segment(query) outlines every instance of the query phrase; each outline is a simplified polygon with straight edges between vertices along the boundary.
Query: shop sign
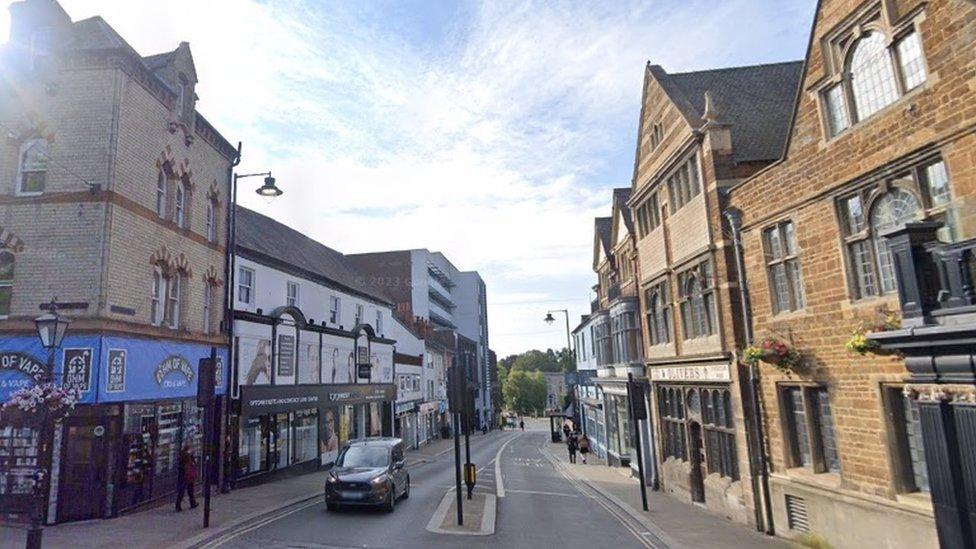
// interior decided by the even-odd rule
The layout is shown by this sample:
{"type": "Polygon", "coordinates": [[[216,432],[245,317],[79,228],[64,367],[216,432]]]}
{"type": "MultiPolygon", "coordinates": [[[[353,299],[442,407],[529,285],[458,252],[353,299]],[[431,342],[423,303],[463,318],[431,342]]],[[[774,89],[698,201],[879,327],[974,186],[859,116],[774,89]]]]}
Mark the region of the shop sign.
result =
{"type": "Polygon", "coordinates": [[[109,349],[108,354],[108,366],[106,388],[106,392],[112,393],[125,392],[126,366],[126,351],[123,349],[109,349]]]}
{"type": "Polygon", "coordinates": [[[63,385],[66,387],[72,387],[81,392],[88,392],[91,387],[92,361],[93,352],[91,348],[65,348],[63,355],[63,385]]]}
{"type": "Polygon", "coordinates": [[[731,380],[729,368],[727,364],[716,365],[697,365],[666,367],[652,367],[648,368],[651,381],[704,382],[728,382],[731,380]]]}
{"type": "Polygon", "coordinates": [[[187,387],[194,377],[194,372],[191,364],[183,357],[179,355],[172,355],[168,357],[155,368],[154,374],[154,379],[157,385],[164,388],[176,388],[187,387]]]}
{"type": "Polygon", "coordinates": [[[39,382],[42,379],[47,368],[43,363],[26,354],[17,352],[0,352],[0,370],[7,370],[19,373],[35,382],[39,382]]]}
{"type": "Polygon", "coordinates": [[[277,376],[288,377],[294,376],[295,366],[295,337],[291,335],[279,335],[277,344],[278,364],[277,376]]]}
{"type": "Polygon", "coordinates": [[[300,410],[319,407],[324,402],[324,388],[320,386],[246,386],[241,388],[242,392],[241,403],[242,415],[253,416],[266,414],[300,410]]]}
{"type": "Polygon", "coordinates": [[[397,403],[395,409],[395,413],[399,415],[399,414],[412,413],[418,410],[419,406],[417,401],[413,401],[411,402],[405,402],[397,403]]]}
{"type": "Polygon", "coordinates": [[[391,401],[396,399],[396,388],[393,384],[375,385],[357,385],[324,386],[328,393],[328,399],[330,403],[338,405],[341,404],[352,404],[377,401],[391,401]]]}
{"type": "Polygon", "coordinates": [[[214,383],[215,387],[219,390],[224,384],[223,374],[224,374],[223,360],[221,356],[217,356],[215,367],[214,383]]]}

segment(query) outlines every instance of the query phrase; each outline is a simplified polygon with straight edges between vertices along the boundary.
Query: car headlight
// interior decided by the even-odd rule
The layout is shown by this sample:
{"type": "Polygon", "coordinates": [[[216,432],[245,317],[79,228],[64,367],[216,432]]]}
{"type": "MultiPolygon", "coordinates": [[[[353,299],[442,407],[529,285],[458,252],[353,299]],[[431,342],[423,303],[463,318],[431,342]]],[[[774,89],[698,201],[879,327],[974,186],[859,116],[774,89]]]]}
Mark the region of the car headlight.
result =
{"type": "Polygon", "coordinates": [[[337,482],[338,482],[338,478],[334,476],[334,475],[330,473],[327,477],[326,483],[333,484],[337,482]]]}
{"type": "Polygon", "coordinates": [[[371,482],[375,485],[377,485],[385,483],[388,479],[389,478],[387,474],[383,474],[374,478],[373,478],[371,482]]]}

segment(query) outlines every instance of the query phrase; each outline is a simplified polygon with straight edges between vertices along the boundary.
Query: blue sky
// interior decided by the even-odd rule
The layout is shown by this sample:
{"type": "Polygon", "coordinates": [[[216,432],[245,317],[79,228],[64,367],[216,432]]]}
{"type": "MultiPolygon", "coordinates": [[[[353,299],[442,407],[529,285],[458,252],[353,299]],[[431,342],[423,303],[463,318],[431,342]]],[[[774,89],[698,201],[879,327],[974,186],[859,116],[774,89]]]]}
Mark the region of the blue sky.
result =
{"type": "MultiPolygon", "coordinates": [[[[649,60],[673,72],[799,59],[804,54],[815,0],[708,0],[632,2],[329,2],[222,0],[207,1],[64,0],[62,4],[74,20],[100,14],[143,55],[174,49],[182,39],[190,42],[199,75],[199,110],[231,141],[244,141],[243,171],[273,170],[286,194],[270,204],[245,191],[241,203],[274,217],[345,253],[423,247],[444,252],[461,270],[479,270],[488,285],[490,344],[502,356],[526,349],[564,346],[564,329],[540,321],[548,309],[569,309],[574,322],[587,311],[595,276],[591,270],[593,217],[609,214],[610,188],[630,185],[644,65],[649,60]]],[[[0,10],[0,36],[6,36],[7,12],[0,10]]]]}

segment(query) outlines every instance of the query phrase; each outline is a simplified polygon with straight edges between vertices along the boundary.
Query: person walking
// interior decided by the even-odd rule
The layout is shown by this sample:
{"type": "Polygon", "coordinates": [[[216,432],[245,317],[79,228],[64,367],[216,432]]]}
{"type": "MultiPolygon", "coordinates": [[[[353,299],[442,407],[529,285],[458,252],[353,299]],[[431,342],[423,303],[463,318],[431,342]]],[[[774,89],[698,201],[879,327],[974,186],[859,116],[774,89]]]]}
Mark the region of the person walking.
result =
{"type": "Polygon", "coordinates": [[[520,419],[519,424],[521,431],[523,431],[525,430],[525,426],[524,422],[525,421],[520,419]]]}
{"type": "Polygon", "coordinates": [[[574,434],[570,433],[567,437],[567,441],[566,442],[569,454],[569,460],[571,464],[576,464],[576,459],[578,447],[578,442],[577,438],[574,434]]]}
{"type": "Polygon", "coordinates": [[[569,426],[568,422],[563,424],[562,430],[564,435],[564,439],[568,441],[569,438],[571,434],[571,430],[569,426]]]}
{"type": "Polygon", "coordinates": [[[197,465],[195,456],[190,452],[190,443],[187,441],[183,443],[180,458],[178,476],[178,491],[176,505],[176,512],[182,511],[182,503],[184,492],[188,497],[191,509],[196,508],[197,504],[194,493],[194,486],[197,475],[197,465]]]}
{"type": "Polygon", "coordinates": [[[580,436],[578,445],[579,449],[580,456],[583,464],[587,464],[587,455],[590,451],[588,438],[585,436],[580,436]]]}

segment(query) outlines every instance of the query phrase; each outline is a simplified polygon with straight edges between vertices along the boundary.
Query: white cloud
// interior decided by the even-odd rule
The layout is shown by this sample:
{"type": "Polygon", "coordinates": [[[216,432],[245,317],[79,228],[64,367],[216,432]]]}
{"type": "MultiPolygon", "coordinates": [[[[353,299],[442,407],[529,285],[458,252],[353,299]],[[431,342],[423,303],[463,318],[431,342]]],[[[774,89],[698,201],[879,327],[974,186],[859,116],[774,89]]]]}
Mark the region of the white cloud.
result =
{"type": "Polygon", "coordinates": [[[473,6],[424,44],[397,21],[386,21],[386,10],[347,3],[256,2],[237,0],[148,2],[64,0],[63,4],[75,20],[100,13],[143,55],[173,49],[181,39],[191,42],[199,77],[200,109],[228,139],[244,141],[243,171],[273,170],[286,194],[270,206],[242,188],[242,203],[271,215],[344,252],[419,247],[443,251],[459,268],[480,270],[488,286],[492,345],[503,355],[530,347],[563,346],[564,330],[540,324],[547,308],[570,308],[574,320],[588,309],[593,216],[609,215],[610,187],[629,185],[643,68],[649,58],[673,71],[767,61],[802,55],[810,2],[705,1],[637,3],[487,2],[473,6]]]}

